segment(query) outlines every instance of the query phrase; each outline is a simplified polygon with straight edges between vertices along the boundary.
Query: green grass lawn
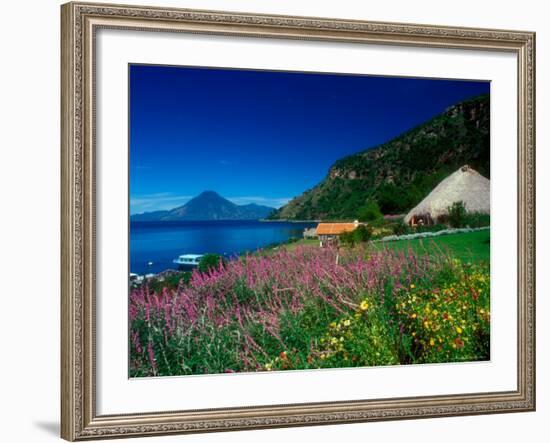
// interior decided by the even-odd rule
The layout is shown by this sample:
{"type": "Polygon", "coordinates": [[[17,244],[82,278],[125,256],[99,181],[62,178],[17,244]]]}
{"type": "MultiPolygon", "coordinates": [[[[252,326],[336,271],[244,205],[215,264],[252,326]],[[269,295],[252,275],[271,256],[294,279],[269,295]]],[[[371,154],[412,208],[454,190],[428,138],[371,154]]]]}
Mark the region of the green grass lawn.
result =
{"type": "Polygon", "coordinates": [[[392,250],[403,251],[410,249],[419,254],[428,254],[433,255],[441,253],[449,254],[463,261],[477,262],[486,261],[488,262],[490,258],[490,231],[487,230],[465,233],[453,234],[423,239],[401,240],[386,242],[372,243],[373,247],[379,250],[387,248],[392,250]]]}
{"type": "MultiPolygon", "coordinates": [[[[490,231],[487,230],[465,233],[451,234],[423,239],[403,240],[371,243],[372,247],[378,250],[382,250],[386,249],[401,251],[406,251],[410,248],[415,252],[422,255],[427,254],[431,255],[442,254],[449,254],[465,262],[488,262],[490,258],[490,231]]],[[[318,246],[320,242],[316,239],[301,239],[295,242],[280,246],[292,251],[299,246],[318,246]]]]}

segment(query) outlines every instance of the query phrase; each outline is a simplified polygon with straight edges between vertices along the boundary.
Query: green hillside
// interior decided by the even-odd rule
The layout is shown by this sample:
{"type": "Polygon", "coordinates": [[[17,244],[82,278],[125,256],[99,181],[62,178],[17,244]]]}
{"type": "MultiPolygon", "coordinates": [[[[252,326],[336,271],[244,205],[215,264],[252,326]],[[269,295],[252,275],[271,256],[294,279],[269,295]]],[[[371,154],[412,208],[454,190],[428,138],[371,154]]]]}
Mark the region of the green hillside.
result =
{"type": "Polygon", "coordinates": [[[440,181],[463,165],[468,164],[483,175],[489,178],[490,134],[490,102],[487,94],[457,104],[425,123],[402,134],[389,142],[341,159],[334,163],[324,180],[312,189],[295,198],[272,215],[273,219],[359,219],[369,201],[376,201],[384,214],[405,213],[422,200],[440,181]]]}

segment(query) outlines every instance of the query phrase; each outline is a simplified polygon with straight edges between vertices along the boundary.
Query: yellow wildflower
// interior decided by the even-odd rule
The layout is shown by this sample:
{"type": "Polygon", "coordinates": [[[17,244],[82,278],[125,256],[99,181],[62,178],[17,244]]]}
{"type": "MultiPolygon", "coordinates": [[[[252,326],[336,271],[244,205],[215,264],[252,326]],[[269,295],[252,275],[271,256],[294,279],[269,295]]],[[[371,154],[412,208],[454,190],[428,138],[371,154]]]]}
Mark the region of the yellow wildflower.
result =
{"type": "Polygon", "coordinates": [[[345,319],[343,323],[345,327],[350,326],[351,322],[349,319],[346,319],[346,321],[345,319]]]}
{"type": "Polygon", "coordinates": [[[415,288],[415,285],[414,284],[410,284],[410,288],[413,289],[415,288]]]}
{"type": "Polygon", "coordinates": [[[430,341],[430,346],[434,346],[435,344],[435,342],[433,338],[431,338],[430,341]]]}
{"type": "Polygon", "coordinates": [[[360,305],[359,307],[362,311],[366,311],[369,307],[369,303],[365,300],[363,300],[360,305]]]}
{"type": "Polygon", "coordinates": [[[461,327],[457,326],[456,328],[456,332],[459,334],[461,334],[463,330],[462,329],[461,327]]]}

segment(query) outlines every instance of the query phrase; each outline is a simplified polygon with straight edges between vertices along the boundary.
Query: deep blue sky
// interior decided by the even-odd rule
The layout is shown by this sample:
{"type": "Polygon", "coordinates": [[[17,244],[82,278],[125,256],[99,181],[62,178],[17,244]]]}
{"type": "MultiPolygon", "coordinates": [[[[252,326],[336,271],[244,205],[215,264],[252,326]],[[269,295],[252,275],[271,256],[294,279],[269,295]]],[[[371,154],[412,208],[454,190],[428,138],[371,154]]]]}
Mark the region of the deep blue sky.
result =
{"type": "Polygon", "coordinates": [[[253,202],[277,207],[321,181],[335,160],[384,142],[440,113],[447,107],[466,98],[489,92],[489,82],[482,82],[261,71],[130,65],[130,213],[172,208],[181,205],[204,190],[214,190],[238,204],[253,202]]]}

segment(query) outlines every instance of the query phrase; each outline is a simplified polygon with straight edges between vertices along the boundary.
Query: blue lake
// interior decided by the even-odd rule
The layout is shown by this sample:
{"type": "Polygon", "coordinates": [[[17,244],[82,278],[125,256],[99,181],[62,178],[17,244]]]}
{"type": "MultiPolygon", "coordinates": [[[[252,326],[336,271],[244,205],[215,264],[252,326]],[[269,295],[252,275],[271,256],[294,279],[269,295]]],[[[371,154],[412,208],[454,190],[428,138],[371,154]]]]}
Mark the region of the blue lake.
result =
{"type": "Polygon", "coordinates": [[[157,273],[167,269],[174,269],[178,267],[171,261],[181,254],[198,254],[215,253],[231,257],[249,251],[254,251],[270,244],[284,242],[293,237],[302,237],[304,228],[315,227],[316,223],[265,222],[255,221],[199,221],[163,222],[136,222],[130,222],[130,272],[139,274],[152,273],[157,273]]]}

